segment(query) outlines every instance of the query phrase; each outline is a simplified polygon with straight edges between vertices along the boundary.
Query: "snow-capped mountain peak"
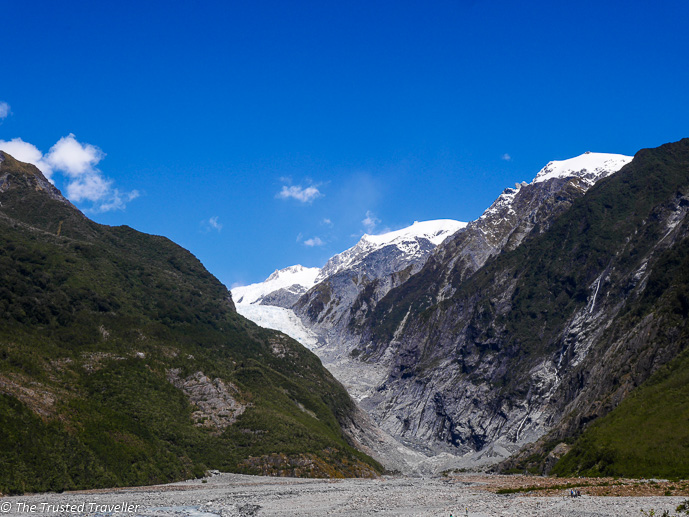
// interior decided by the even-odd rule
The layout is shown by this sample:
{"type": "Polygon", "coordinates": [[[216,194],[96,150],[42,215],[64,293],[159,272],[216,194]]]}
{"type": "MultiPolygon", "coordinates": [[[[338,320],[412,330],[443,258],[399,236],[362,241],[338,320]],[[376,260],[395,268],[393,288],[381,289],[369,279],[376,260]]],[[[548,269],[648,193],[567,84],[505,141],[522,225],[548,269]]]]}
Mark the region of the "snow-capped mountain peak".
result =
{"type": "Polygon", "coordinates": [[[352,267],[376,250],[392,245],[396,246],[405,253],[411,256],[419,252],[421,239],[429,240],[436,247],[448,237],[465,227],[468,223],[447,219],[415,222],[410,226],[397,230],[377,235],[364,234],[357,244],[341,253],[332,257],[321,270],[315,282],[319,282],[341,271],[352,267]]]}
{"type": "Polygon", "coordinates": [[[263,297],[280,289],[288,289],[296,294],[300,294],[306,291],[315,285],[320,268],[315,267],[309,268],[299,265],[294,265],[274,272],[263,282],[252,284],[245,286],[236,287],[231,290],[233,298],[236,304],[250,304],[259,303],[263,297]]]}
{"type": "Polygon", "coordinates": [[[307,279],[311,277],[315,270],[319,270],[319,268],[307,268],[298,264],[299,265],[290,266],[283,269],[275,270],[266,280],[266,282],[283,282],[302,283],[299,280],[307,279]],[[292,282],[295,278],[298,282],[292,282]]]}
{"type": "Polygon", "coordinates": [[[587,152],[579,156],[566,160],[549,162],[536,176],[532,183],[546,181],[553,178],[579,177],[591,185],[600,179],[616,172],[632,160],[632,157],[618,154],[599,153],[587,152]]]}
{"type": "Polygon", "coordinates": [[[376,245],[385,245],[390,244],[401,239],[422,237],[427,239],[437,246],[441,243],[448,237],[460,229],[466,226],[467,223],[446,219],[419,222],[415,221],[411,226],[398,230],[376,235],[372,235],[364,234],[362,238],[376,245]]]}
{"type": "Polygon", "coordinates": [[[322,269],[316,267],[308,268],[298,264],[274,271],[264,282],[232,288],[233,301],[239,305],[257,304],[261,303],[271,305],[277,304],[268,297],[281,289],[290,296],[303,294],[319,282],[328,277],[359,262],[372,252],[389,245],[394,245],[410,256],[418,252],[420,246],[419,239],[426,239],[436,246],[455,232],[465,227],[467,223],[447,219],[417,222],[406,228],[378,235],[364,235],[355,246],[331,258],[322,269]]]}
{"type": "Polygon", "coordinates": [[[531,184],[524,182],[515,184],[515,188],[506,188],[488,209],[482,215],[478,220],[484,220],[491,217],[503,218],[513,213],[513,205],[515,198],[521,189],[526,186],[544,182],[558,178],[568,178],[577,177],[585,183],[586,189],[590,187],[602,178],[612,175],[633,159],[634,157],[617,154],[587,152],[579,156],[570,159],[550,162],[538,172],[531,184]]]}

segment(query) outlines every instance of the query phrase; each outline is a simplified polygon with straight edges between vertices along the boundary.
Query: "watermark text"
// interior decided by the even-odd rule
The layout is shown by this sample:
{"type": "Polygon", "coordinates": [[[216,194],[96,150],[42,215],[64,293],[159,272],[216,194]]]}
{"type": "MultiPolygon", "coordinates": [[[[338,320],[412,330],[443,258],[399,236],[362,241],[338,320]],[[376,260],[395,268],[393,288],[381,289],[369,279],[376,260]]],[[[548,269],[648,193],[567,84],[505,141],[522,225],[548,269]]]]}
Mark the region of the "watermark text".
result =
{"type": "Polygon", "coordinates": [[[41,503],[13,502],[5,501],[0,504],[0,513],[40,514],[65,513],[107,513],[111,514],[115,513],[133,513],[138,511],[141,505],[129,503],[116,503],[108,504],[92,502],[83,502],[74,504],[60,503],[41,503]]]}

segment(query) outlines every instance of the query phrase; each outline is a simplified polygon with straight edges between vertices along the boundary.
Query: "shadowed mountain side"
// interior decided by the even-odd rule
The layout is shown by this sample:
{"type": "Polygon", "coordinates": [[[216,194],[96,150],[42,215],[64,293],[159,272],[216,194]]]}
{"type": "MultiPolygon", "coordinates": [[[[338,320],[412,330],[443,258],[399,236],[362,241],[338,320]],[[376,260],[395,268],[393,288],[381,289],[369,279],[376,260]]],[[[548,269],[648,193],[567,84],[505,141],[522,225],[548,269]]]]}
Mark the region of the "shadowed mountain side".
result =
{"type": "Polygon", "coordinates": [[[322,366],[318,358],[286,335],[260,328],[237,314],[229,292],[195,257],[166,238],[143,234],[127,227],[108,227],[91,222],[65,199],[35,168],[0,152],[0,430],[0,492],[38,491],[158,483],[201,475],[207,468],[274,475],[323,476],[372,476],[381,469],[373,460],[350,446],[339,424],[349,421],[355,407],[345,390],[322,366]]]}

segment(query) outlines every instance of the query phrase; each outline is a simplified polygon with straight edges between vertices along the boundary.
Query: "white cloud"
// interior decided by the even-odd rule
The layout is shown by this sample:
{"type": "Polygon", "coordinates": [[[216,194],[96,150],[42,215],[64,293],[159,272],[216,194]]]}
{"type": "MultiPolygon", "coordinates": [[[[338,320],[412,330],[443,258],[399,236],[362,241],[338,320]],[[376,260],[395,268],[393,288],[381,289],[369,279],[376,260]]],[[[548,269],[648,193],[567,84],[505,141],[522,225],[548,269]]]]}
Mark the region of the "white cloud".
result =
{"type": "Polygon", "coordinates": [[[369,234],[373,232],[375,227],[381,222],[370,210],[366,212],[366,217],[361,221],[364,226],[365,230],[369,234]]]}
{"type": "Polygon", "coordinates": [[[223,225],[222,224],[218,222],[219,216],[213,216],[208,221],[210,226],[214,229],[218,231],[218,232],[222,230],[223,225]]]}
{"type": "Polygon", "coordinates": [[[512,158],[508,153],[504,153],[506,154],[503,154],[502,159],[503,160],[507,161],[511,161],[512,159],[512,158]]]}
{"type": "Polygon", "coordinates": [[[200,222],[204,233],[207,233],[214,230],[219,232],[223,229],[223,224],[219,222],[219,216],[214,216],[207,219],[205,219],[200,222]]]}
{"type": "Polygon", "coordinates": [[[326,225],[327,226],[332,227],[333,225],[332,220],[328,218],[324,218],[322,222],[322,224],[326,225]]]}
{"type": "Polygon", "coordinates": [[[321,246],[325,244],[326,243],[319,238],[320,237],[314,237],[304,241],[304,245],[309,246],[307,247],[321,246]]]}
{"type": "Polygon", "coordinates": [[[50,181],[53,173],[52,166],[44,160],[44,157],[41,151],[31,143],[25,142],[20,138],[15,138],[9,141],[0,140],[0,150],[5,151],[17,160],[35,165],[50,181]]]}
{"type": "Polygon", "coordinates": [[[8,117],[11,112],[10,106],[8,103],[0,101],[0,121],[1,121],[8,117]]]}
{"type": "Polygon", "coordinates": [[[117,189],[111,189],[105,198],[101,200],[99,205],[93,209],[96,211],[103,212],[114,210],[122,210],[126,208],[127,203],[141,196],[138,190],[122,193],[117,189]]]}
{"type": "Polygon", "coordinates": [[[291,186],[283,185],[282,189],[276,196],[277,198],[284,199],[292,198],[303,203],[307,203],[311,202],[315,199],[322,196],[321,192],[314,186],[310,186],[305,188],[301,186],[291,186]]]}
{"type": "Polygon", "coordinates": [[[64,189],[67,198],[75,203],[88,202],[92,204],[90,211],[101,212],[124,209],[127,203],[140,196],[139,191],[122,192],[113,187],[113,180],[106,177],[96,166],[106,156],[99,148],[90,144],[83,144],[77,141],[74,134],[70,134],[60,139],[45,155],[35,146],[18,138],[8,141],[0,141],[0,148],[19,160],[36,165],[51,182],[55,172],[61,173],[66,181],[64,189]]]}
{"type": "Polygon", "coordinates": [[[99,174],[85,174],[67,183],[66,192],[67,198],[76,203],[84,201],[98,201],[104,199],[112,189],[112,180],[108,180],[99,174]]]}
{"type": "Polygon", "coordinates": [[[50,150],[45,159],[56,169],[60,170],[70,177],[75,178],[86,175],[92,176],[96,173],[101,173],[95,167],[106,155],[98,148],[89,144],[82,144],[77,141],[74,135],[70,133],[69,135],[60,139],[50,150]]]}

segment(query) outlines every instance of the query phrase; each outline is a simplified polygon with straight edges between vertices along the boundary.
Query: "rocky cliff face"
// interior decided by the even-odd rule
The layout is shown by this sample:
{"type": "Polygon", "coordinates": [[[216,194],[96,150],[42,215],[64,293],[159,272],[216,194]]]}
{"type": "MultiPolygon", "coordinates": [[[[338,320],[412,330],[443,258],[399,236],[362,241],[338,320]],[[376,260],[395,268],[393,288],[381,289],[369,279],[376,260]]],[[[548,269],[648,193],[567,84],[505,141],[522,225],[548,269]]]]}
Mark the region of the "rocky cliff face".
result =
{"type": "Polygon", "coordinates": [[[464,232],[449,239],[439,248],[426,268],[440,272],[441,279],[433,295],[440,299],[451,297],[457,286],[481,267],[491,258],[502,252],[516,249],[528,235],[542,233],[547,230],[551,223],[570,208],[573,201],[581,197],[598,181],[609,176],[631,161],[631,157],[598,153],[588,153],[569,160],[550,162],[539,172],[530,184],[523,182],[505,190],[479,219],[470,223],[464,232]]]}
{"type": "Polygon", "coordinates": [[[366,235],[353,247],[331,258],[320,271],[312,288],[299,298],[292,308],[308,325],[327,337],[330,342],[349,342],[348,329],[358,322],[362,313],[371,308],[391,289],[403,282],[420,269],[434,249],[448,238],[465,227],[465,223],[448,220],[439,220],[416,223],[410,227],[385,234],[372,236],[366,235]]]}
{"type": "MultiPolygon", "coordinates": [[[[551,403],[562,382],[562,369],[579,363],[607,326],[608,313],[600,311],[600,302],[588,302],[588,289],[573,280],[577,275],[569,271],[552,287],[537,266],[545,258],[532,250],[527,263],[523,256],[532,241],[562,239],[562,230],[552,228],[581,201],[590,188],[632,161],[628,156],[588,153],[569,160],[548,163],[529,185],[525,182],[505,190],[481,217],[435,247],[418,240],[405,246],[371,247],[365,238],[354,248],[333,258],[320,272],[315,285],[292,306],[307,327],[316,331],[323,341],[317,353],[383,430],[415,449],[432,455],[443,451],[463,455],[466,465],[495,463],[551,430],[562,410],[551,403]],[[561,340],[575,343],[576,354],[561,352],[561,340]],[[550,301],[534,285],[558,294],[550,301]]],[[[586,228],[569,229],[571,235],[585,235],[586,228]]],[[[572,262],[568,256],[554,261],[572,262]]]]}
{"type": "MultiPolygon", "coordinates": [[[[287,332],[297,339],[306,339],[306,345],[317,350],[320,358],[333,371],[337,371],[343,380],[358,379],[367,390],[371,387],[372,377],[360,378],[358,374],[358,363],[352,363],[349,354],[357,339],[357,327],[366,311],[370,310],[389,290],[403,282],[420,269],[435,248],[449,237],[465,227],[466,223],[450,220],[436,220],[415,223],[409,227],[379,235],[364,235],[355,246],[331,258],[322,269],[293,266],[274,272],[265,282],[232,289],[233,295],[237,301],[239,312],[261,325],[287,332]],[[351,363],[356,367],[352,375],[338,369],[338,364],[347,371],[351,363]],[[294,324],[291,310],[302,323],[294,324]]],[[[360,396],[360,388],[350,382],[349,387],[354,396],[360,396]]]]}
{"type": "Polygon", "coordinates": [[[438,249],[419,273],[388,293],[366,317],[357,356],[362,363],[389,368],[385,380],[360,403],[385,430],[403,441],[422,447],[465,453],[468,464],[493,463],[553,429],[555,438],[566,436],[612,408],[662,364],[674,357],[683,347],[677,322],[669,326],[661,294],[649,295],[649,280],[667,266],[663,257],[686,242],[689,183],[689,139],[678,143],[639,152],[632,163],[587,191],[592,181],[584,176],[561,177],[545,172],[533,184],[506,191],[484,216],[438,249]]]}
{"type": "Polygon", "coordinates": [[[365,235],[355,247],[331,259],[322,270],[315,286],[304,295],[293,305],[293,309],[309,326],[329,335],[329,340],[340,341],[347,338],[341,335],[357,316],[361,310],[373,305],[392,288],[419,270],[435,246],[431,241],[424,237],[405,238],[382,246],[374,246],[365,235]]]}
{"type": "Polygon", "coordinates": [[[406,281],[410,276],[418,272],[437,246],[456,233],[464,230],[466,223],[449,220],[418,222],[407,228],[381,235],[372,236],[366,235],[353,247],[331,258],[321,270],[316,280],[316,285],[299,298],[291,308],[307,327],[318,335],[321,344],[316,350],[323,363],[344,383],[355,398],[360,398],[377,384],[383,371],[376,367],[368,368],[363,376],[358,362],[353,362],[350,354],[353,347],[358,342],[359,328],[365,316],[390,290],[406,281]]]}
{"type": "MultiPolygon", "coordinates": [[[[365,261],[376,263],[385,262],[388,266],[362,288],[353,286],[351,270],[347,269],[318,284],[299,300],[294,308],[308,327],[318,328],[328,344],[318,350],[322,359],[357,399],[372,397],[365,403],[377,419],[377,411],[385,378],[397,360],[398,349],[394,346],[388,351],[386,345],[372,345],[369,339],[370,331],[382,336],[381,342],[394,344],[397,331],[389,326],[395,314],[400,321],[414,312],[453,297],[459,286],[492,258],[505,251],[516,249],[528,235],[542,233],[598,180],[608,176],[630,161],[630,156],[588,153],[570,160],[550,163],[539,172],[531,184],[522,183],[505,190],[481,217],[445,240],[412,267],[405,269],[390,256],[371,254],[365,261]],[[371,346],[378,346],[375,357],[368,358],[371,346]],[[394,288],[397,294],[389,298],[384,296],[394,288]],[[378,321],[380,313],[388,315],[385,322],[378,321]],[[382,299],[383,307],[376,308],[382,299]]],[[[390,426],[389,431],[398,434],[399,429],[390,426]]],[[[337,256],[335,263],[345,262],[337,256]]]]}

